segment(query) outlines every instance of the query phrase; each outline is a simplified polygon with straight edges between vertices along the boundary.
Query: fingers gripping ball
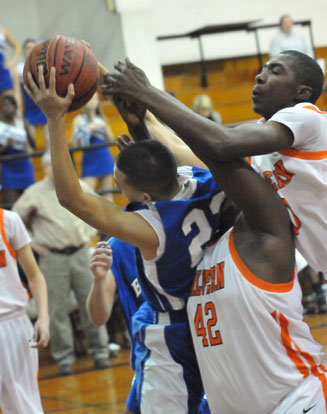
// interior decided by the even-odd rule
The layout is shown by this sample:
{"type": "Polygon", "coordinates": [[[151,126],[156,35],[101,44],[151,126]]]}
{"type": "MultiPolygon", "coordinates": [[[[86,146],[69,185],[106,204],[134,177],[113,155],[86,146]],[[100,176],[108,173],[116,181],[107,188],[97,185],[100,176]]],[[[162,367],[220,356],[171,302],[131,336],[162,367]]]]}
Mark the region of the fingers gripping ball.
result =
{"type": "Polygon", "coordinates": [[[27,73],[31,72],[33,78],[36,84],[38,84],[38,67],[42,65],[47,88],[49,83],[50,70],[53,65],[56,69],[56,90],[59,96],[66,97],[68,85],[72,82],[74,85],[75,95],[71,105],[68,111],[73,111],[79,109],[89,101],[97,90],[99,79],[99,74],[97,60],[94,54],[84,43],[73,38],[57,35],[43,42],[34,47],[25,62],[23,74],[24,83],[29,87],[27,73]]]}

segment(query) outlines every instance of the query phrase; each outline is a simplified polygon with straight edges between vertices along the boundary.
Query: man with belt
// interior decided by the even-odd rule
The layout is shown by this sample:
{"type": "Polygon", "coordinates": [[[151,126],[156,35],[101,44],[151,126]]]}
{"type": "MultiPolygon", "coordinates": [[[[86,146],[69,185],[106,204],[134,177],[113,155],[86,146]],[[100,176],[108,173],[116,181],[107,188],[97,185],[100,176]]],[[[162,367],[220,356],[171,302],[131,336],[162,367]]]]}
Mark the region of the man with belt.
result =
{"type": "Polygon", "coordinates": [[[73,333],[67,309],[71,290],[73,290],[78,302],[82,325],[88,342],[88,354],[93,360],[96,369],[107,368],[110,364],[108,358],[108,337],[105,325],[99,328],[94,326],[89,320],[85,306],[88,294],[92,284],[92,274],[89,267],[89,254],[88,245],[90,238],[96,234],[95,230],[86,224],[60,205],[57,199],[53,179],[50,154],[45,153],[42,159],[45,174],[44,178],[33,185],[17,200],[12,209],[20,215],[32,236],[32,247],[39,256],[39,266],[45,277],[48,289],[51,340],[50,345],[52,355],[59,367],[59,375],[69,375],[73,373],[72,366],[75,360],[73,333]]]}

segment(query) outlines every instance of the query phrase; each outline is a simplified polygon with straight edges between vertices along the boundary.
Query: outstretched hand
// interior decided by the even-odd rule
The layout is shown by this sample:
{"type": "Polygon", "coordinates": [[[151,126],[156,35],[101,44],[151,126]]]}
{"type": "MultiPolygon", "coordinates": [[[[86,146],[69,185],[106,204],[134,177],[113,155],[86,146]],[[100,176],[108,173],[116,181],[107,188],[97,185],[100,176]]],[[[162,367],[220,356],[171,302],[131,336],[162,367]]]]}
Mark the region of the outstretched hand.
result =
{"type": "Polygon", "coordinates": [[[140,96],[145,92],[143,91],[151,85],[143,70],[134,65],[127,57],[125,62],[119,61],[114,67],[118,73],[110,73],[105,76],[103,85],[102,86],[102,93],[105,95],[112,95],[122,97],[132,102],[138,102],[140,96]]]}
{"type": "Polygon", "coordinates": [[[73,83],[68,86],[67,94],[64,98],[59,96],[56,91],[56,71],[54,67],[50,69],[49,88],[46,87],[43,71],[43,66],[38,66],[38,86],[33,79],[31,73],[26,74],[30,85],[29,89],[25,83],[24,87],[25,91],[46,116],[49,119],[57,119],[64,116],[64,115],[68,110],[75,94],[73,83]]]}

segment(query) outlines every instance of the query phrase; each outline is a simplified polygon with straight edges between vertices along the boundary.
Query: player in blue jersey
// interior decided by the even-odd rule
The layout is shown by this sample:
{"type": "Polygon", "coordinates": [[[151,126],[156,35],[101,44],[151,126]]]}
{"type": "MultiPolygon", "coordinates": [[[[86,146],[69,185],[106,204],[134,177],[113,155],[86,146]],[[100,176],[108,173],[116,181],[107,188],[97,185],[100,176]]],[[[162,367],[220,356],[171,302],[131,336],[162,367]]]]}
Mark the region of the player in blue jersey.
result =
{"type": "Polygon", "coordinates": [[[225,198],[209,172],[189,167],[177,171],[176,160],[167,148],[160,143],[150,140],[139,142],[121,151],[116,160],[114,175],[117,184],[128,199],[143,204],[141,208],[133,212],[125,211],[113,203],[98,196],[84,193],[79,184],[68,150],[64,117],[74,96],[73,85],[69,85],[67,97],[62,98],[57,95],[55,88],[55,69],[51,69],[49,90],[46,88],[41,67],[38,78],[39,88],[29,74],[30,89],[26,90],[47,116],[50,134],[50,145],[56,190],[59,201],[73,213],[100,231],[122,240],[139,248],[144,265],[144,273],[141,287],[148,301],[141,307],[133,321],[133,334],[139,346],[146,351],[143,359],[137,358],[141,369],[136,366],[136,371],[142,375],[143,382],[138,380],[142,414],[153,413],[155,407],[156,413],[197,413],[203,390],[186,317],[185,304],[195,274],[196,266],[203,256],[203,250],[220,225],[220,208],[225,198]]]}
{"type": "MultiPolygon", "coordinates": [[[[136,346],[131,333],[132,318],[144,300],[140,286],[137,279],[141,263],[138,260],[136,249],[131,245],[114,238],[112,238],[107,242],[99,242],[96,249],[92,255],[90,264],[94,277],[93,284],[87,300],[87,310],[90,318],[93,323],[98,326],[102,326],[109,320],[117,291],[122,306],[131,340],[131,368],[135,370],[135,359],[142,361],[144,350],[142,346],[136,346]]],[[[127,413],[140,414],[140,401],[138,393],[143,383],[139,381],[139,377],[134,377],[130,393],[126,401],[127,413]]],[[[199,414],[209,414],[206,398],[202,400],[199,414]]],[[[163,344],[167,343],[164,339],[163,344]]]]}
{"type": "MultiPolygon", "coordinates": [[[[137,278],[138,273],[136,265],[136,261],[135,248],[131,245],[115,238],[111,238],[108,242],[99,242],[96,249],[92,255],[90,264],[94,277],[94,281],[87,300],[87,311],[92,322],[97,326],[102,326],[109,320],[114,302],[116,292],[117,292],[121,303],[130,337],[131,341],[131,368],[135,370],[135,347],[133,337],[131,334],[131,323],[132,317],[144,300],[137,278]]],[[[139,403],[136,394],[137,388],[134,380],[126,404],[129,413],[140,414],[139,403]]]]}

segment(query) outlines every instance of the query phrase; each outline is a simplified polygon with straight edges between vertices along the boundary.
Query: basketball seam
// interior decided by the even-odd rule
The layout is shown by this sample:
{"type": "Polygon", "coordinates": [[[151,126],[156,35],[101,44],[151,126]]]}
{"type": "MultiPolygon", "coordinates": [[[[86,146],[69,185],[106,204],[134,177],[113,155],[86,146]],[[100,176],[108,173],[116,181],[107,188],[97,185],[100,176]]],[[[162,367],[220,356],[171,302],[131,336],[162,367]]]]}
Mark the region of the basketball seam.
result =
{"type": "Polygon", "coordinates": [[[56,42],[56,44],[54,52],[53,66],[56,68],[56,61],[57,51],[59,44],[59,42],[61,38],[59,37],[56,42]]]}
{"type": "Polygon", "coordinates": [[[83,65],[84,67],[85,57],[85,47],[83,44],[83,59],[81,64],[80,67],[79,71],[74,80],[73,83],[75,83],[78,79],[82,71],[83,65]]]}
{"type": "Polygon", "coordinates": [[[29,71],[31,74],[34,82],[38,85],[37,79],[35,77],[32,70],[32,53],[30,53],[29,64],[29,71]]]}

